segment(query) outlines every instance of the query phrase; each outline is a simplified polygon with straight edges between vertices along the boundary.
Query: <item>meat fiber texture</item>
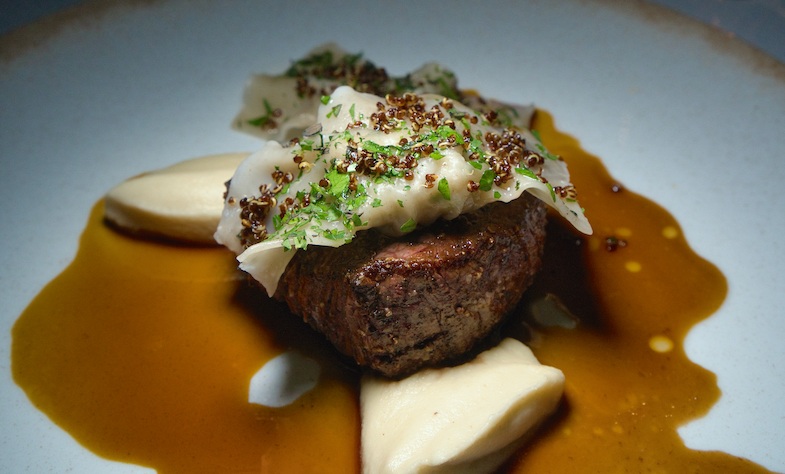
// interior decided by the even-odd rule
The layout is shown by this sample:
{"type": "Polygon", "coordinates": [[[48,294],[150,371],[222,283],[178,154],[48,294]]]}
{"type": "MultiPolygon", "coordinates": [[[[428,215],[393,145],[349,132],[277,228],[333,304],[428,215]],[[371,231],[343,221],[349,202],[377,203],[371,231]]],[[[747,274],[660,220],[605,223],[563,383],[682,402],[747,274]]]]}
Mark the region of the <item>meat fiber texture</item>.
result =
{"type": "Polygon", "coordinates": [[[275,295],[330,341],[337,348],[363,366],[389,377],[403,377],[424,367],[447,363],[469,351],[495,329],[516,305],[540,268],[545,236],[546,208],[542,201],[527,194],[509,203],[497,202],[449,221],[442,220],[423,230],[396,239],[372,230],[360,233],[352,243],[337,248],[313,246],[304,252],[298,252],[283,274],[275,295]]]}

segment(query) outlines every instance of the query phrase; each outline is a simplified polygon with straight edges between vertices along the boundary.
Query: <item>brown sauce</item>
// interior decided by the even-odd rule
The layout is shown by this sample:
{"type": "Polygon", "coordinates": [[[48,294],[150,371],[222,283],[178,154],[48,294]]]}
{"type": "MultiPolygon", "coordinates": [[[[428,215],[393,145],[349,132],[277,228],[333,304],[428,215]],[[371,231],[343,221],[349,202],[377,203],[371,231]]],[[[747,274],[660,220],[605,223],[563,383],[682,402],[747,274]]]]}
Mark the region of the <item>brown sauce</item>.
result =
{"type": "MultiPolygon", "coordinates": [[[[12,368],[15,381],[23,388],[34,405],[91,451],[107,458],[151,467],[162,473],[253,472],[359,472],[358,374],[342,362],[322,339],[238,277],[232,256],[223,249],[185,247],[130,238],[103,225],[101,202],[93,210],[74,262],[39,294],[13,327],[12,368]],[[320,361],[323,370],[318,387],[287,407],[275,409],[247,403],[249,378],[269,359],[291,346],[320,361]]],[[[555,130],[551,117],[540,112],[536,124],[550,150],[565,157],[596,235],[586,238],[576,236],[555,219],[550,225],[546,265],[536,284],[503,331],[527,337],[540,361],[563,369],[567,380],[564,402],[556,415],[503,469],[508,472],[767,472],[753,463],[721,452],[699,452],[685,448],[675,428],[706,413],[720,394],[713,374],[687,360],[681,343],[690,327],[715,312],[726,295],[726,281],[716,268],[692,252],[671,215],[650,201],[616,185],[599,160],[582,151],[576,140],[555,130]],[[544,294],[554,294],[580,321],[576,328],[542,327],[529,320],[527,307],[544,294]]]]}

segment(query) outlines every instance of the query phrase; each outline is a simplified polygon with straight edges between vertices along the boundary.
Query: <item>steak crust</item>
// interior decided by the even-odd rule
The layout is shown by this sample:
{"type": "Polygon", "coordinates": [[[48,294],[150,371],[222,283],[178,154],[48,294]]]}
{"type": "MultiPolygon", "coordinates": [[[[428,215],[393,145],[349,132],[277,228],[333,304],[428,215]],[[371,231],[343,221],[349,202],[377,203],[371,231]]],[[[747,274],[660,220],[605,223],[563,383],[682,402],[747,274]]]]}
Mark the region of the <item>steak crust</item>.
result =
{"type": "Polygon", "coordinates": [[[500,324],[518,302],[540,268],[545,238],[546,210],[542,202],[525,193],[520,198],[508,203],[496,202],[450,221],[441,221],[400,238],[391,238],[373,230],[359,233],[353,242],[337,248],[312,246],[296,254],[281,278],[275,296],[329,340],[338,350],[351,357],[361,366],[370,368],[388,377],[402,377],[424,367],[448,362],[466,353],[500,324]]]}

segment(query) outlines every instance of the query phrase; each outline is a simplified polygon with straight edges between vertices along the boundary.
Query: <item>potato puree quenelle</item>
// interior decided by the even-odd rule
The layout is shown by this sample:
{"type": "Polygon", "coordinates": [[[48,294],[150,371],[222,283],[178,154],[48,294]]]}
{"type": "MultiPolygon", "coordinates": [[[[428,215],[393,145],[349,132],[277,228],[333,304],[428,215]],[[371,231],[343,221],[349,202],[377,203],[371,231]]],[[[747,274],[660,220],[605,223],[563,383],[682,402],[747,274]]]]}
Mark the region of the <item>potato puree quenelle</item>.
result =
{"type": "Polygon", "coordinates": [[[225,189],[225,183],[232,175],[241,161],[247,157],[249,153],[231,153],[194,158],[165,168],[133,177],[112,188],[105,196],[105,215],[110,222],[135,234],[146,234],[199,244],[215,244],[213,235],[220,219],[222,204],[217,198],[225,189]]]}
{"type": "Polygon", "coordinates": [[[562,396],[564,381],[563,373],[555,368],[541,365],[527,346],[509,337],[493,348],[478,355],[474,360],[455,367],[423,370],[400,381],[393,381],[367,375],[361,382],[362,448],[363,471],[368,474],[418,473],[475,474],[492,471],[514,452],[539,423],[554,411],[562,396]]]}

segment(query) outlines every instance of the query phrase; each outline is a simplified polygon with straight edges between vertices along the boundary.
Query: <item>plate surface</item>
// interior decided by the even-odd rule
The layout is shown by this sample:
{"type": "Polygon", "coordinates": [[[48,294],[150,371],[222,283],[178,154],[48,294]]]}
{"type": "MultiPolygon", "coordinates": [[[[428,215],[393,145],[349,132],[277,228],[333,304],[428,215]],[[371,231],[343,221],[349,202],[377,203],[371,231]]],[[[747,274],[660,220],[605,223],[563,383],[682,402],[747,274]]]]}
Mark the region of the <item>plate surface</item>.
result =
{"type": "Polygon", "coordinates": [[[677,218],[694,249],[721,269],[729,281],[729,296],[719,312],[693,330],[686,341],[691,359],[717,373],[723,396],[707,417],[680,429],[689,447],[726,451],[753,460],[773,470],[785,471],[785,454],[779,445],[785,437],[785,352],[782,302],[785,222],[785,175],[781,139],[785,126],[785,66],[732,36],[657,7],[634,3],[574,1],[546,2],[422,2],[349,8],[330,1],[260,6],[254,1],[219,2],[171,0],[154,2],[90,3],[27,26],[3,37],[0,64],[0,219],[0,302],[0,389],[1,443],[0,472],[141,472],[142,468],[104,461],[91,454],[34,408],[9,376],[10,327],[39,290],[70,262],[92,205],[111,186],[132,175],[195,156],[257,149],[259,142],[231,131],[228,125],[240,103],[242,87],[251,72],[282,72],[292,60],[325,41],[336,41],[348,50],[363,50],[368,58],[398,74],[435,59],[456,71],[462,85],[510,102],[533,102],[554,114],[558,128],[579,138],[586,150],[602,157],[609,170],[628,187],[660,203],[677,218]]]}

